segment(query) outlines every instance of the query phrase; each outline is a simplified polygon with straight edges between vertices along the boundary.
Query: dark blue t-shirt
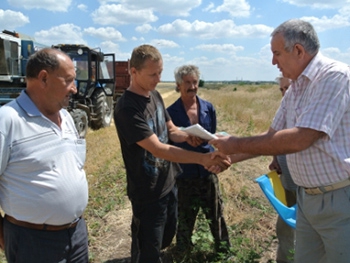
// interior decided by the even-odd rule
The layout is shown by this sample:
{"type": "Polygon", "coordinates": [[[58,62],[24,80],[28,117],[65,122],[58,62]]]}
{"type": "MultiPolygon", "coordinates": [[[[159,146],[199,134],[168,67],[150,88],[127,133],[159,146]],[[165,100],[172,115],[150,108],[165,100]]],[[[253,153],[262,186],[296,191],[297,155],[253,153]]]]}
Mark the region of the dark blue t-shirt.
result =
{"type": "Polygon", "coordinates": [[[114,113],[114,119],[120,143],[127,174],[127,192],[130,200],[136,203],[145,203],[152,202],[161,198],[170,192],[175,183],[175,177],[179,174],[181,170],[179,165],[154,156],[149,152],[138,145],[137,142],[147,138],[154,134],[156,134],[160,142],[165,143],[169,143],[168,131],[166,123],[170,118],[166,110],[162,99],[160,95],[157,91],[150,92],[150,97],[145,97],[129,91],[126,91],[118,101],[114,113]]]}

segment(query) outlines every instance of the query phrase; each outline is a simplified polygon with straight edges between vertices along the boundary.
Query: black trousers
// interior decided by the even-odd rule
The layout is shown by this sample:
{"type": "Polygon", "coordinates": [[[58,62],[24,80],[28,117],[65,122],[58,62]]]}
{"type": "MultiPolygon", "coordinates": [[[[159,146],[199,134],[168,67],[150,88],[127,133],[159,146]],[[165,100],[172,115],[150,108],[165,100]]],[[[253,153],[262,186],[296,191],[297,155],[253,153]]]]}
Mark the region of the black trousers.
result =
{"type": "Polygon", "coordinates": [[[35,230],[15,225],[6,220],[6,217],[4,220],[4,230],[5,252],[6,258],[8,263],[80,263],[88,263],[88,236],[86,224],[84,218],[80,219],[78,223],[75,227],[58,231],[51,231],[35,230]]]}
{"type": "Polygon", "coordinates": [[[138,204],[132,203],[133,215],[131,227],[132,233],[131,258],[131,263],[161,263],[161,249],[163,249],[170,245],[176,232],[177,216],[177,187],[175,186],[172,191],[161,199],[149,204],[138,204]]]}

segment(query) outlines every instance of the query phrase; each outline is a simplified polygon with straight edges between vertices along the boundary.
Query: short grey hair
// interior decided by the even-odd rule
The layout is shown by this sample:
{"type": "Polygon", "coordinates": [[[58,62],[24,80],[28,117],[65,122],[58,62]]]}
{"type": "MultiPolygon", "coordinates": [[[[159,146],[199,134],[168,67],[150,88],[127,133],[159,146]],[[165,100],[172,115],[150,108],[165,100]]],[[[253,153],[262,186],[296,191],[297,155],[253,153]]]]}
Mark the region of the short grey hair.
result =
{"type": "Polygon", "coordinates": [[[183,65],[183,66],[176,68],[174,72],[174,76],[175,78],[176,84],[182,84],[183,80],[183,77],[189,75],[194,75],[198,78],[198,82],[200,77],[200,72],[198,67],[194,65],[183,65]]]}
{"type": "Polygon", "coordinates": [[[295,44],[299,44],[303,46],[306,52],[312,56],[316,54],[319,50],[320,46],[319,40],[317,34],[312,25],[308,22],[298,19],[292,19],[283,23],[276,28],[271,34],[272,38],[277,34],[281,34],[285,41],[285,47],[284,47],[287,52],[291,52],[295,44]]]}
{"type": "Polygon", "coordinates": [[[276,77],[275,82],[276,80],[277,84],[280,84],[283,78],[284,79],[288,79],[290,83],[292,81],[288,78],[283,76],[284,75],[278,75],[280,76],[276,77]]]}

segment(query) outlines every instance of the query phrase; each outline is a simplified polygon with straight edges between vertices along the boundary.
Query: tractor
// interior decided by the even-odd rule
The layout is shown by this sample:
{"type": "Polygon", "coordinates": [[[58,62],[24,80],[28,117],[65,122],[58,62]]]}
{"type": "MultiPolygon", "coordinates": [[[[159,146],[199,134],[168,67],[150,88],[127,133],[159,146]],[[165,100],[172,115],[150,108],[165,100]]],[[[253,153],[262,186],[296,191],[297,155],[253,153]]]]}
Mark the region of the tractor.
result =
{"type": "Polygon", "coordinates": [[[81,137],[85,137],[88,127],[90,127],[94,130],[109,126],[111,122],[112,118],[114,103],[115,81],[115,54],[104,54],[98,49],[92,49],[85,45],[63,44],[58,45],[54,45],[51,47],[61,50],[71,57],[72,60],[76,69],[76,79],[77,93],[72,95],[69,106],[67,109],[72,116],[78,132],[81,137]]]}
{"type": "MultiPolygon", "coordinates": [[[[99,48],[94,49],[85,45],[67,44],[58,44],[51,47],[61,50],[70,56],[74,64],[76,71],[76,79],[77,93],[71,96],[69,105],[67,108],[73,118],[76,128],[81,138],[85,137],[89,126],[95,130],[109,126],[112,120],[113,108],[117,98],[116,91],[116,63],[114,54],[103,54],[99,48]]],[[[0,106],[17,98],[22,91],[26,88],[25,69],[28,58],[35,52],[40,49],[47,47],[36,42],[34,38],[15,32],[5,30],[0,33],[0,106]]]]}

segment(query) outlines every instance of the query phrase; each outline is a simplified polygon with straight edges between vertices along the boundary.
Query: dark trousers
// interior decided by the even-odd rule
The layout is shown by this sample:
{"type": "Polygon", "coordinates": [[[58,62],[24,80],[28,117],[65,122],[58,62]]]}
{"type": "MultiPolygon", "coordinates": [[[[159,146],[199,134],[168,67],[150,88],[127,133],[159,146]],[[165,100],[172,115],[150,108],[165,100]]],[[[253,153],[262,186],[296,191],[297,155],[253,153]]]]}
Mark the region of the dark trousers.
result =
{"type": "MultiPolygon", "coordinates": [[[[276,256],[276,263],[292,263],[293,255],[295,248],[295,230],[285,223],[279,215],[276,224],[276,232],[278,240],[278,246],[276,256]]],[[[296,202],[296,192],[285,189],[285,195],[288,207],[293,206],[296,202]]]]}
{"type": "Polygon", "coordinates": [[[78,224],[73,228],[57,231],[49,231],[35,230],[15,225],[4,219],[4,230],[5,252],[6,258],[8,263],[88,263],[88,237],[86,224],[84,219],[79,220],[78,224]]]}
{"type": "Polygon", "coordinates": [[[155,202],[147,204],[138,204],[132,203],[133,217],[131,226],[132,234],[131,257],[131,263],[161,263],[161,249],[163,249],[170,245],[176,232],[177,214],[177,190],[176,185],[173,190],[168,194],[166,196],[155,202]]]}
{"type": "Polygon", "coordinates": [[[217,174],[212,174],[205,178],[191,179],[177,179],[178,193],[178,211],[179,215],[178,224],[178,229],[176,237],[177,243],[177,247],[181,250],[190,248],[192,245],[191,238],[197,216],[201,207],[209,223],[210,229],[215,241],[215,246],[217,250],[226,250],[230,245],[229,236],[226,223],[223,216],[223,202],[221,196],[217,174]]]}

